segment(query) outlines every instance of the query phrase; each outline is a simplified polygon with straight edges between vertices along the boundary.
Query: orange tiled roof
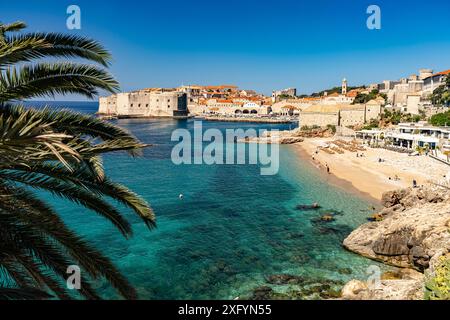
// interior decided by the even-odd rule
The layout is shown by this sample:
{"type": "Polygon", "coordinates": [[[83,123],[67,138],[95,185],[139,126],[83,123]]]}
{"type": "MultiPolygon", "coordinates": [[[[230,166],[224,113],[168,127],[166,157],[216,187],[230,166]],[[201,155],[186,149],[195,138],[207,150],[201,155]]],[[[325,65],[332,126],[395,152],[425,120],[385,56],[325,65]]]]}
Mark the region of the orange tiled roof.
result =
{"type": "Polygon", "coordinates": [[[447,70],[434,74],[433,75],[433,76],[440,75],[446,75],[450,74],[450,69],[448,70],[447,70]]]}
{"type": "Polygon", "coordinates": [[[236,89],[237,87],[238,86],[230,85],[221,85],[217,86],[205,86],[204,88],[208,90],[209,89],[214,89],[218,90],[227,89],[236,89]]]}
{"type": "Polygon", "coordinates": [[[222,95],[227,94],[223,92],[219,92],[215,91],[216,92],[205,92],[206,94],[213,95],[222,95]]]}

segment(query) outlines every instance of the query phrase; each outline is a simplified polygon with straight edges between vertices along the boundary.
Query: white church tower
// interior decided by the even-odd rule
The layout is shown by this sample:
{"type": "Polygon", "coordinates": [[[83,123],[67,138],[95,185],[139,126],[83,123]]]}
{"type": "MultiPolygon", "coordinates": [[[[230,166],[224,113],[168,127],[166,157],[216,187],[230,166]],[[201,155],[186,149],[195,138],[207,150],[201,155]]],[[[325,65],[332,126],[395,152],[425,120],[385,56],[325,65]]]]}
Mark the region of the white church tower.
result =
{"type": "Polygon", "coordinates": [[[347,93],[347,80],[344,78],[342,82],[342,95],[346,95],[347,93]]]}

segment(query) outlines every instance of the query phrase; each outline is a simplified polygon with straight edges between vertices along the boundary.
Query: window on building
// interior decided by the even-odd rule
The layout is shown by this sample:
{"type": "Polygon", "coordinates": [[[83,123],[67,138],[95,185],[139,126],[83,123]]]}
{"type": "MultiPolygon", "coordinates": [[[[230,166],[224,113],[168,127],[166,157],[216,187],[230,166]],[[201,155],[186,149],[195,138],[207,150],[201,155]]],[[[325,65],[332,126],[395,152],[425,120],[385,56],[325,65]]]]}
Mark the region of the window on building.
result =
{"type": "Polygon", "coordinates": [[[139,109],[141,106],[141,104],[138,104],[139,109]]]}
{"type": "Polygon", "coordinates": [[[133,107],[133,104],[131,104],[131,107],[133,107]]]}
{"type": "Polygon", "coordinates": [[[146,104],[146,108],[148,108],[148,106],[150,105],[146,104]]]}
{"type": "Polygon", "coordinates": [[[170,105],[168,105],[168,108],[170,108],[170,105]]]}

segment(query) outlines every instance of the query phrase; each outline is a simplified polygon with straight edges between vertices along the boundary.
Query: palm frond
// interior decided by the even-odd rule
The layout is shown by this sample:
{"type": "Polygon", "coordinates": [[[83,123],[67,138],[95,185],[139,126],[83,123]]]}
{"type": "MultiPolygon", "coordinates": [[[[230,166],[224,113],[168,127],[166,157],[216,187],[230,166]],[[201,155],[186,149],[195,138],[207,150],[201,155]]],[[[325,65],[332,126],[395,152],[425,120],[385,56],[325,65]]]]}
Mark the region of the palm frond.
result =
{"type": "Polygon", "coordinates": [[[66,199],[83,206],[89,209],[110,221],[126,238],[132,235],[132,230],[128,221],[111,205],[99,196],[82,186],[80,186],[70,182],[66,182],[41,175],[33,173],[10,172],[3,170],[0,173],[0,179],[18,182],[33,188],[47,191],[59,197],[66,199]]]}
{"type": "Polygon", "coordinates": [[[0,80],[0,102],[5,102],[13,100],[22,100],[39,97],[53,97],[58,94],[62,95],[71,94],[79,94],[89,98],[93,98],[98,94],[100,89],[110,92],[114,92],[119,89],[118,83],[106,70],[90,65],[71,63],[39,63],[32,65],[26,65],[19,67],[10,67],[4,71],[0,80]]]}
{"type": "MultiPolygon", "coordinates": [[[[95,279],[101,276],[105,277],[123,296],[129,299],[136,299],[136,294],[132,287],[108,259],[84,240],[68,229],[64,222],[62,221],[54,210],[41,200],[37,198],[27,189],[3,185],[2,189],[4,195],[8,195],[8,198],[3,197],[3,201],[0,205],[5,211],[16,212],[16,216],[21,223],[31,226],[37,231],[47,235],[68,250],[69,255],[74,259],[74,264],[79,264],[91,277],[95,279]]],[[[60,293],[54,290],[55,286],[53,283],[51,288],[60,298],[60,293]]]]}
{"type": "MultiPolygon", "coordinates": [[[[5,212],[3,208],[0,211],[0,238],[2,245],[10,247],[13,252],[15,252],[15,257],[25,256],[29,257],[33,257],[33,261],[37,261],[43,266],[47,268],[46,272],[51,272],[61,281],[65,281],[67,275],[66,272],[68,266],[73,264],[66,256],[63,249],[55,243],[49,239],[46,235],[36,231],[32,226],[18,222],[14,215],[9,212],[5,212]]],[[[100,299],[90,285],[88,279],[82,275],[81,280],[82,285],[79,293],[90,299],[100,299]]],[[[6,263],[2,259],[0,265],[6,263]]],[[[60,297],[65,299],[65,296],[60,297]]]]}
{"type": "Polygon", "coordinates": [[[111,60],[110,54],[100,43],[85,37],[55,33],[9,34],[27,27],[22,21],[9,24],[0,24],[0,279],[0,299],[47,299],[51,297],[69,300],[73,296],[64,286],[67,265],[78,264],[83,270],[81,295],[88,299],[100,299],[90,281],[101,278],[106,280],[126,299],[136,299],[136,291],[108,259],[81,237],[69,229],[53,208],[34,194],[31,188],[48,191],[55,195],[73,202],[98,214],[108,220],[126,237],[133,235],[131,225],[108,200],[114,199],[131,209],[144,220],[149,227],[155,227],[155,216],[148,203],[126,187],[110,180],[104,170],[101,155],[108,152],[125,151],[132,156],[139,155],[146,146],[128,132],[110,123],[85,115],[64,110],[26,108],[12,105],[11,102],[38,97],[53,97],[59,94],[80,94],[92,99],[101,90],[115,92],[118,88],[118,83],[104,67],[108,66],[111,60]],[[44,58],[79,58],[94,62],[97,66],[79,63],[59,62],[47,63],[44,58]]]}
{"type": "Polygon", "coordinates": [[[92,39],[76,35],[68,35],[57,33],[32,33],[28,34],[24,34],[8,36],[4,38],[4,42],[0,47],[0,69],[7,66],[20,62],[29,62],[37,59],[50,57],[55,58],[59,57],[68,58],[83,58],[100,64],[104,66],[108,66],[111,60],[111,55],[100,43],[92,39]]]}
{"type": "Polygon", "coordinates": [[[20,31],[26,28],[27,27],[25,23],[21,21],[17,21],[9,24],[6,24],[0,23],[0,34],[4,34],[7,32],[15,32],[20,31]]]}
{"type": "Polygon", "coordinates": [[[44,291],[34,288],[30,287],[14,288],[10,288],[0,287],[0,300],[43,300],[48,299],[53,297],[44,291]]]}
{"type": "MultiPolygon", "coordinates": [[[[28,172],[28,174],[39,174],[44,177],[51,178],[63,183],[69,182],[78,186],[86,188],[100,196],[107,196],[118,201],[136,212],[150,228],[156,227],[155,217],[154,213],[149,204],[135,193],[119,183],[115,183],[105,176],[102,181],[97,180],[96,176],[90,173],[88,167],[81,167],[77,170],[72,172],[68,171],[66,167],[53,164],[38,164],[30,166],[15,165],[11,166],[7,172],[12,171],[19,171],[28,172]]],[[[15,177],[22,175],[17,173],[15,177]]]]}
{"type": "MultiPolygon", "coordinates": [[[[75,140],[74,145],[81,146],[74,149],[84,149],[92,145],[86,138],[99,139],[105,141],[113,141],[114,149],[120,148],[120,144],[124,145],[124,150],[128,150],[131,155],[139,155],[139,150],[147,146],[139,142],[130,132],[110,123],[91,116],[67,110],[59,110],[48,108],[39,109],[39,110],[18,105],[6,104],[0,107],[0,115],[2,115],[11,122],[18,122],[22,126],[28,126],[28,123],[34,120],[40,121],[41,126],[49,127],[52,131],[69,135],[74,137],[82,136],[83,138],[75,140]]],[[[113,150],[105,150],[106,153],[113,150]]],[[[0,131],[0,137],[3,135],[0,131]]]]}

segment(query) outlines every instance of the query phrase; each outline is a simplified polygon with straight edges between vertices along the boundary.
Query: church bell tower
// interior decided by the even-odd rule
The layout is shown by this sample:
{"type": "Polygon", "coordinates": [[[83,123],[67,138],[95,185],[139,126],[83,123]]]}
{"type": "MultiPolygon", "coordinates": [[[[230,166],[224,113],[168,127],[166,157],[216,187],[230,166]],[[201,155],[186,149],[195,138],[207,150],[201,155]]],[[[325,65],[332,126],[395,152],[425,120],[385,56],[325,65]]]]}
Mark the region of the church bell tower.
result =
{"type": "Polygon", "coordinates": [[[344,78],[342,82],[342,95],[346,95],[347,93],[347,80],[344,78]]]}

